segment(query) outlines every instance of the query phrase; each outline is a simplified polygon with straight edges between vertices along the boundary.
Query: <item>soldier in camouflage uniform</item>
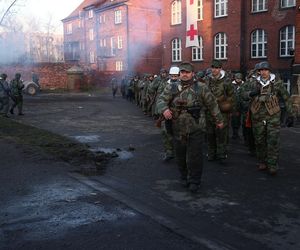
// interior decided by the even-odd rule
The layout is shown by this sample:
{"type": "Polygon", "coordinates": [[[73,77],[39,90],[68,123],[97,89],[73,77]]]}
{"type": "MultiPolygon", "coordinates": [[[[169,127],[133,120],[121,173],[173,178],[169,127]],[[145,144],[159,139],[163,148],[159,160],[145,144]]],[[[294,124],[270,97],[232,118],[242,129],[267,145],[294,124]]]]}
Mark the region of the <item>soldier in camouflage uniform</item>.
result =
{"type": "Polygon", "coordinates": [[[8,114],[9,108],[9,99],[11,95],[11,91],[8,82],[6,81],[7,77],[7,76],[4,72],[0,77],[0,110],[4,111],[3,112],[3,116],[7,118],[9,118],[8,114]]]}
{"type": "Polygon", "coordinates": [[[146,78],[144,83],[143,94],[142,93],[143,99],[142,98],[143,102],[142,108],[144,115],[150,115],[149,110],[150,109],[149,106],[150,97],[148,95],[148,89],[150,85],[151,85],[154,79],[154,78],[153,74],[148,74],[146,78]]]}
{"type": "MultiPolygon", "coordinates": [[[[167,127],[168,125],[169,124],[164,121],[163,120],[162,129],[162,135],[165,154],[163,158],[164,161],[168,161],[174,158],[174,151],[172,135],[169,132],[167,127]]],[[[157,93],[158,97],[162,94],[166,86],[171,85],[175,85],[179,83],[179,67],[175,66],[172,66],[169,71],[169,77],[170,79],[166,82],[162,82],[159,86],[157,93]]],[[[158,107],[156,102],[156,112],[158,115],[158,107]]]]}
{"type": "Polygon", "coordinates": [[[167,86],[159,97],[157,102],[158,112],[162,114],[166,120],[171,120],[176,162],[179,168],[181,175],[181,179],[184,185],[188,187],[191,192],[197,192],[201,181],[203,164],[202,145],[204,139],[205,123],[205,117],[200,115],[202,107],[207,107],[215,121],[216,126],[220,129],[223,127],[223,117],[220,112],[216,99],[204,83],[194,82],[194,69],[192,64],[188,62],[184,62],[179,66],[180,70],[180,84],[171,84],[167,86]]]}
{"type": "Polygon", "coordinates": [[[168,79],[168,73],[166,69],[161,69],[160,71],[160,75],[154,79],[152,83],[149,85],[148,89],[149,105],[149,109],[151,109],[151,114],[152,116],[156,116],[158,115],[156,109],[156,102],[159,94],[158,91],[159,88],[162,84],[162,88],[164,86],[166,86],[168,79]]]}
{"type": "Polygon", "coordinates": [[[18,111],[18,115],[24,115],[22,111],[23,109],[23,96],[22,91],[24,87],[23,81],[21,79],[21,74],[16,72],[15,77],[10,83],[11,92],[15,102],[13,104],[10,110],[10,114],[14,114],[14,109],[17,105],[18,111]]]}
{"type": "Polygon", "coordinates": [[[235,99],[234,97],[234,107],[231,118],[232,137],[232,139],[238,139],[239,137],[239,131],[241,124],[241,111],[240,111],[238,98],[240,89],[241,87],[244,83],[243,79],[243,75],[240,73],[236,73],[234,79],[233,83],[235,99]]]}
{"type": "Polygon", "coordinates": [[[222,70],[222,65],[221,61],[213,60],[211,67],[211,73],[205,79],[206,84],[216,98],[218,102],[223,118],[224,122],[224,127],[222,130],[216,129],[213,117],[209,110],[206,113],[207,130],[208,148],[208,161],[217,160],[221,162],[227,159],[227,153],[228,135],[229,125],[228,127],[229,119],[229,115],[233,106],[234,94],[233,86],[231,80],[227,76],[224,70],[222,70]]]}
{"type": "Polygon", "coordinates": [[[268,62],[261,62],[259,65],[259,69],[260,75],[253,81],[247,94],[251,101],[252,123],[256,146],[256,153],[259,161],[258,168],[260,170],[267,170],[272,175],[276,175],[278,167],[279,146],[280,134],[280,115],[279,96],[285,101],[286,108],[289,115],[289,120],[292,119],[292,104],[290,100],[289,95],[282,81],[276,78],[271,72],[270,66],[268,62]]]}

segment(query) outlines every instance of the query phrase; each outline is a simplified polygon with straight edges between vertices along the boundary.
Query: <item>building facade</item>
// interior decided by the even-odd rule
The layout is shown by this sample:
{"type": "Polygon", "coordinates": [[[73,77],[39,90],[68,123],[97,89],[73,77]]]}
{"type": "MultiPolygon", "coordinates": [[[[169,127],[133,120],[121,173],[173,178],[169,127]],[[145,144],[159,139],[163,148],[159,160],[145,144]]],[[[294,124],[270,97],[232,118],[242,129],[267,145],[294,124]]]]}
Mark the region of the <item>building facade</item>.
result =
{"type": "Polygon", "coordinates": [[[64,28],[65,61],[75,61],[87,65],[96,70],[110,72],[158,72],[161,67],[161,0],[146,1],[136,0],[115,0],[97,1],[85,0],[79,7],[63,20],[64,28]]]}
{"type": "Polygon", "coordinates": [[[271,64],[273,69],[283,74],[283,77],[291,77],[291,64],[293,57],[290,53],[295,47],[295,36],[296,0],[249,0],[245,1],[235,0],[174,0],[172,1],[163,1],[162,12],[162,22],[163,66],[167,66],[188,60],[193,62],[197,70],[201,70],[209,68],[212,60],[217,59],[222,60],[225,69],[245,72],[253,68],[256,63],[267,59],[271,64]],[[199,46],[186,48],[185,44],[186,24],[186,4],[191,1],[197,3],[198,19],[197,24],[199,40],[199,46]]]}

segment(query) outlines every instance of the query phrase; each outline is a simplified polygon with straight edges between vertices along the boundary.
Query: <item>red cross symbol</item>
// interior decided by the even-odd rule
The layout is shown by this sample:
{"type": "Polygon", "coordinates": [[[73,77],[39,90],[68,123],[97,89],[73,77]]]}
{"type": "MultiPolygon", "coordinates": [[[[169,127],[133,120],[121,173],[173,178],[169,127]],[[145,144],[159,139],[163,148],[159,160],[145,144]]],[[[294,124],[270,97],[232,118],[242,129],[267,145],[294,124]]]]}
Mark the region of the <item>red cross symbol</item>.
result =
{"type": "Polygon", "coordinates": [[[187,36],[189,36],[192,41],[194,40],[194,36],[198,35],[197,34],[197,30],[194,29],[194,24],[191,24],[190,26],[190,30],[187,31],[187,36]]]}
{"type": "Polygon", "coordinates": [[[190,0],[190,5],[193,5],[194,4],[194,0],[190,0]]]}

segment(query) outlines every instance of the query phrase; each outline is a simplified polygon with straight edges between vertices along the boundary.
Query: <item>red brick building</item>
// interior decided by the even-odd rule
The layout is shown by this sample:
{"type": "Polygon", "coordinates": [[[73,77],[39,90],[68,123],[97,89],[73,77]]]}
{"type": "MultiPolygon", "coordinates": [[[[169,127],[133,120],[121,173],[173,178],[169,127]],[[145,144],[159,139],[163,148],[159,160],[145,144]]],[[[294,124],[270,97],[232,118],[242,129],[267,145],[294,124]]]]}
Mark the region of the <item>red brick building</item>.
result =
{"type": "Polygon", "coordinates": [[[167,67],[172,64],[176,64],[186,60],[193,61],[197,70],[209,68],[212,59],[219,59],[223,61],[225,69],[236,71],[246,71],[253,68],[256,63],[260,61],[267,60],[271,63],[273,69],[284,74],[284,77],[290,77],[292,56],[289,51],[295,47],[295,34],[296,0],[249,0],[245,1],[235,0],[196,0],[198,11],[198,22],[199,48],[185,48],[186,20],[186,1],[182,0],[162,1],[162,20],[163,66],[167,67]]]}
{"type": "Polygon", "coordinates": [[[96,70],[108,72],[158,72],[161,67],[161,24],[160,20],[161,10],[161,0],[142,1],[138,0],[85,0],[82,4],[67,17],[63,20],[64,28],[65,61],[75,61],[87,65],[96,70]]]}

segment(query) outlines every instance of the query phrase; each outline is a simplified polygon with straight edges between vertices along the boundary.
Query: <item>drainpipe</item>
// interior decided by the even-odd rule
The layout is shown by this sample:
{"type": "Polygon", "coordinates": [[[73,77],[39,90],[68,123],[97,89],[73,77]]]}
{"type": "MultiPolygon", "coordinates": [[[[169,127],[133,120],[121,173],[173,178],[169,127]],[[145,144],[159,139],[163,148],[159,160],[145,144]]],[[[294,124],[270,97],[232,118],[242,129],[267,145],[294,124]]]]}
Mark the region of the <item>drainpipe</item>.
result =
{"type": "Polygon", "coordinates": [[[127,49],[127,59],[126,57],[127,61],[126,59],[127,69],[127,75],[129,71],[129,62],[130,54],[129,39],[129,20],[128,22],[129,17],[128,8],[129,10],[127,3],[126,5],[126,33],[127,49]]]}
{"type": "Polygon", "coordinates": [[[246,58],[246,45],[247,41],[245,40],[246,38],[247,21],[247,17],[245,16],[249,13],[246,13],[246,7],[247,1],[241,1],[241,7],[240,5],[241,10],[241,14],[240,12],[241,17],[240,28],[241,32],[240,39],[240,64],[241,72],[245,75],[247,71],[246,58]]]}

